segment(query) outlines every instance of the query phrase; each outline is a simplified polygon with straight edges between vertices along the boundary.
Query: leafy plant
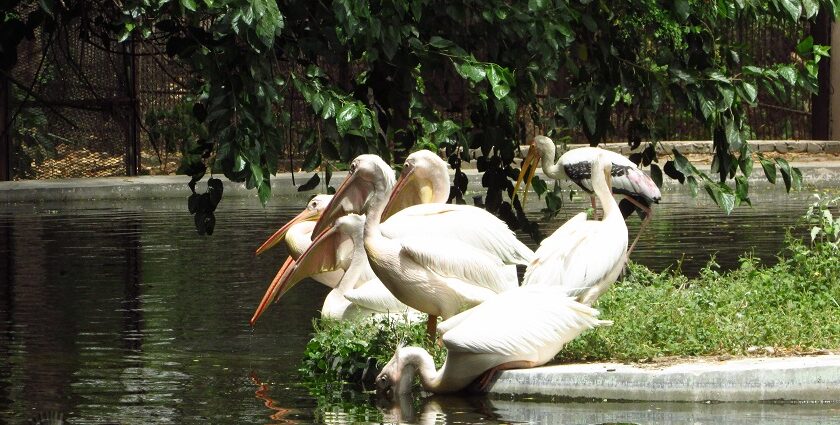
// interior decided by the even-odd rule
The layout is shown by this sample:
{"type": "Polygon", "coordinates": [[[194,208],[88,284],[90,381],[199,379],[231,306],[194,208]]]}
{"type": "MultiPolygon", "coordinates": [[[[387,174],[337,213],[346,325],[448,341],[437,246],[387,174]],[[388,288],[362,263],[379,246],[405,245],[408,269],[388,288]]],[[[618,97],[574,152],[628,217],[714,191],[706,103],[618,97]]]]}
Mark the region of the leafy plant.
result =
{"type": "MultiPolygon", "coordinates": [[[[196,180],[209,169],[256,190],[263,204],[270,198],[270,175],[276,172],[278,159],[288,146],[302,144],[305,169],[338,168],[360,153],[376,153],[390,161],[418,148],[460,147],[459,159],[469,161],[468,149],[480,150],[479,166],[487,176],[484,204],[504,218],[516,216],[515,207],[501,195],[508,193],[516,149],[527,138],[529,125],[551,136],[562,128],[596,146],[623,129],[631,146],[650,145],[638,159],[655,176],[667,175],[707,192],[727,213],[740,203],[749,203],[747,179],[754,159],[746,140],[751,134],[746,112],[764,98],[783,99],[790,90],[809,93],[816,89],[818,64],[829,52],[804,33],[781,63],[760,63],[730,31],[738,22],[801,22],[813,19],[819,12],[836,15],[837,0],[772,0],[768,2],[682,0],[671,2],[648,0],[625,2],[549,0],[444,2],[432,0],[380,1],[222,0],[213,2],[150,0],[98,4],[16,0],[4,5],[0,33],[6,71],[15,63],[18,43],[38,30],[51,35],[59,25],[79,24],[82,36],[126,41],[133,37],[165,41],[166,53],[184,63],[193,73],[190,84],[194,97],[193,114],[207,129],[209,138],[195,148],[200,154],[184,155],[180,170],[196,180]],[[676,153],[661,166],[654,147],[661,136],[661,117],[666,109],[690,115],[713,141],[715,159],[709,171],[696,170],[676,153]],[[303,141],[292,138],[293,115],[288,100],[303,97],[314,136],[303,141]]],[[[770,181],[778,169],[790,190],[801,176],[784,162],[760,160],[770,181]]],[[[559,196],[549,196],[549,211],[559,206],[559,196]]]]}
{"type": "Polygon", "coordinates": [[[329,380],[360,382],[371,382],[381,368],[392,356],[398,344],[421,346],[429,350],[440,364],[444,356],[444,350],[436,345],[429,345],[425,332],[425,323],[417,323],[411,324],[404,321],[387,318],[374,318],[361,321],[339,321],[324,319],[313,320],[313,337],[306,346],[300,371],[305,375],[314,378],[325,378],[329,380]]]}
{"type": "Polygon", "coordinates": [[[808,209],[804,217],[804,221],[811,226],[810,231],[811,244],[816,248],[823,248],[835,250],[840,249],[840,218],[840,214],[835,218],[831,210],[835,209],[835,214],[840,206],[840,196],[833,196],[815,194],[816,201],[808,209]]]}

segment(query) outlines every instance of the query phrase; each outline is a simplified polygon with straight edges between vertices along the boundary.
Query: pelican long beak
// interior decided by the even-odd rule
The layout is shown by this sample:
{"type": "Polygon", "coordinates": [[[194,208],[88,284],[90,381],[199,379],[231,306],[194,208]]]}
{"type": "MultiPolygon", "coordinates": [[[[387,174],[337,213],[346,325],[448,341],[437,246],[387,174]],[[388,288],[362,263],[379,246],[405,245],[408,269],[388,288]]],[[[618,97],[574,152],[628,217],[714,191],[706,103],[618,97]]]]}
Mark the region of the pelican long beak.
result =
{"type": "Polygon", "coordinates": [[[265,251],[273,247],[284,240],[286,234],[292,226],[298,223],[306,221],[313,221],[319,219],[320,215],[318,211],[307,208],[292,219],[283,226],[272,235],[259,247],[255,250],[255,255],[259,255],[265,251]]]}
{"type": "Polygon", "coordinates": [[[306,278],[319,273],[340,269],[338,250],[344,239],[335,225],[322,233],[296,261],[289,257],[278,272],[266,291],[258,307],[250,321],[251,327],[265,310],[269,304],[278,300],[299,282],[306,278]]]}
{"type": "Polygon", "coordinates": [[[431,185],[424,183],[415,172],[416,168],[407,164],[403,169],[401,175],[393,189],[381,217],[381,221],[385,221],[388,217],[401,210],[410,206],[430,202],[433,197],[432,189],[431,185]]]}
{"type": "Polygon", "coordinates": [[[518,191],[519,186],[524,180],[525,184],[522,201],[522,205],[524,205],[527,199],[528,189],[535,174],[540,160],[540,155],[535,143],[532,142],[529,148],[528,153],[521,163],[521,170],[514,187],[514,196],[516,196],[518,191]]]}
{"type": "Polygon", "coordinates": [[[323,232],[334,224],[337,219],[349,213],[364,213],[363,209],[373,188],[371,183],[367,182],[360,178],[357,173],[351,173],[339,187],[331,201],[322,213],[312,232],[312,239],[314,240],[323,232]]]}
{"type": "Polygon", "coordinates": [[[271,302],[279,298],[279,291],[283,288],[280,286],[283,278],[288,274],[290,269],[294,266],[296,262],[292,257],[288,257],[270,284],[255,312],[249,322],[249,324],[253,327],[256,321],[262,314],[271,302]]]}

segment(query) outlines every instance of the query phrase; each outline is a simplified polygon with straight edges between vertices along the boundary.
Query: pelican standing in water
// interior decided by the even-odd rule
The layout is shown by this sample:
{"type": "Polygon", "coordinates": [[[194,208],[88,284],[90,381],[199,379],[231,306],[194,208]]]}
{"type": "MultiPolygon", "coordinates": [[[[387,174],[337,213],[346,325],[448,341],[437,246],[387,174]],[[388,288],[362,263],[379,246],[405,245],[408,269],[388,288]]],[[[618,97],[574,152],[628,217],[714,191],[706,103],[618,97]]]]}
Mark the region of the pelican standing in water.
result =
{"type": "Polygon", "coordinates": [[[625,157],[617,153],[594,147],[585,147],[573,149],[566,152],[555,162],[556,146],[550,138],[543,136],[536,136],[531,147],[521,166],[521,171],[514,189],[514,194],[524,179],[526,195],[532,178],[536,171],[536,163],[541,160],[542,171],[548,176],[557,180],[570,180],[590,195],[593,209],[596,208],[591,179],[592,172],[590,166],[597,155],[604,155],[612,164],[612,191],[624,195],[626,199],[642,212],[644,217],[636,237],[629,249],[631,253],[640,235],[652,217],[651,205],[660,201],[662,193],[650,177],[640,170],[638,166],[625,157]]]}
{"type": "Polygon", "coordinates": [[[382,314],[410,315],[416,317],[417,311],[412,312],[409,307],[398,301],[372,273],[363,244],[364,216],[349,214],[338,219],[335,224],[321,234],[299,258],[285,265],[278,274],[279,278],[275,279],[269,287],[250,322],[252,326],[271,302],[277,300],[300,281],[311,275],[339,269],[341,261],[336,254],[338,245],[342,244],[345,236],[350,238],[353,244],[351,260],[338,286],[329,293],[325,300],[321,310],[322,317],[340,320],[352,320],[382,314]]]}
{"type": "Polygon", "coordinates": [[[460,390],[484,375],[480,382],[481,389],[485,389],[495,372],[506,369],[535,367],[550,361],[562,347],[585,330],[612,322],[597,319],[598,311],[575,300],[572,288],[597,288],[581,292],[586,297],[614,280],[626,260],[627,237],[622,216],[616,214],[617,206],[609,191],[609,178],[612,165],[604,155],[596,155],[592,165],[592,186],[605,208],[604,221],[588,222],[584,213],[575,217],[549,237],[537,252],[535,260],[529,264],[524,285],[496,296],[441,323],[444,344],[448,350],[446,361],[440,370],[436,370],[431,356],[420,347],[399,347],[376,379],[378,391],[409,392],[415,374],[419,374],[423,389],[434,392],[451,392],[460,390]],[[606,245],[600,261],[576,262],[573,256],[551,256],[559,252],[572,252],[578,249],[586,249],[600,245],[606,245]],[[590,274],[597,271],[596,263],[607,270],[593,285],[590,274]],[[561,262],[560,270],[553,264],[555,260],[561,262]],[[598,223],[598,227],[590,227],[584,223],[598,223]],[[609,232],[617,232],[614,239],[609,238],[609,232]],[[596,232],[591,239],[585,232],[596,232]],[[614,223],[617,216],[621,225],[614,223]]]}
{"type": "MultiPolygon", "coordinates": [[[[384,223],[380,223],[388,195],[387,183],[393,172],[382,159],[374,155],[360,155],[351,164],[349,173],[316,226],[314,233],[319,234],[342,213],[337,206],[351,206],[366,214],[364,245],[372,268],[385,286],[401,301],[411,307],[430,315],[429,332],[433,335],[437,316],[448,318],[491,297],[495,294],[518,286],[518,282],[505,272],[505,264],[527,264],[534,253],[520,242],[505,224],[484,210],[464,205],[428,204],[415,205],[396,213],[384,223]]],[[[398,196],[399,192],[394,192],[391,197],[398,196]]]]}
{"type": "Polygon", "coordinates": [[[537,285],[550,285],[564,288],[567,295],[574,297],[583,304],[590,305],[617,279],[627,259],[628,231],[620,210],[610,191],[613,163],[607,151],[595,148],[597,152],[591,168],[591,186],[595,195],[602,206],[604,215],[602,220],[587,220],[587,214],[583,212],[576,215],[567,221],[550,236],[542,241],[526,271],[522,286],[537,285]]]}

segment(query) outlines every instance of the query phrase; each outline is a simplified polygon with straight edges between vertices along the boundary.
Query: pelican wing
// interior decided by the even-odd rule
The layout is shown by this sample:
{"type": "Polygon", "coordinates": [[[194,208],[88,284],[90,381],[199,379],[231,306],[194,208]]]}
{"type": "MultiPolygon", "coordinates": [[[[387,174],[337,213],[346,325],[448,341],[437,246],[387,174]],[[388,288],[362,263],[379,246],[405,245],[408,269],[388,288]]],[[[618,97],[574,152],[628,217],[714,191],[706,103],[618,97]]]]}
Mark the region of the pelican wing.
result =
{"type": "Polygon", "coordinates": [[[485,288],[497,293],[519,286],[517,281],[505,278],[504,267],[502,261],[451,236],[446,238],[413,237],[401,239],[402,252],[424,268],[444,277],[462,281],[485,288]]]}
{"type": "Polygon", "coordinates": [[[579,213],[566,222],[551,235],[543,240],[537,250],[533,259],[527,268],[523,280],[523,285],[544,284],[560,285],[564,281],[566,264],[565,259],[561,254],[567,254],[580,245],[585,239],[590,231],[594,230],[592,225],[596,221],[587,221],[585,213],[579,213]]]}
{"type": "Polygon", "coordinates": [[[564,296],[561,288],[547,287],[522,287],[501,294],[467,311],[469,314],[463,319],[455,316],[460,322],[443,335],[443,341],[449,352],[459,352],[513,355],[535,353],[557,344],[564,344],[586,330],[609,322],[596,319],[598,311],[575,301],[571,298],[564,296]]]}
{"type": "Polygon", "coordinates": [[[586,221],[575,226],[563,240],[557,239],[550,243],[541,246],[535,254],[536,258],[528,268],[523,285],[538,285],[547,284],[564,288],[569,296],[577,296],[604,279],[613,271],[617,264],[623,264],[627,247],[627,231],[611,231],[605,221],[586,221]]]}
{"type": "Polygon", "coordinates": [[[491,254],[506,264],[528,264],[534,254],[532,250],[518,240],[514,232],[509,229],[505,223],[485,210],[473,206],[444,204],[420,204],[401,210],[382,224],[382,234],[389,238],[403,238],[417,235],[432,238],[458,239],[462,243],[491,254]]]}
{"type": "Polygon", "coordinates": [[[379,312],[386,313],[403,313],[409,310],[409,307],[401,302],[393,296],[379,279],[372,279],[365,282],[356,288],[349,291],[344,294],[346,299],[362,307],[379,312]]]}

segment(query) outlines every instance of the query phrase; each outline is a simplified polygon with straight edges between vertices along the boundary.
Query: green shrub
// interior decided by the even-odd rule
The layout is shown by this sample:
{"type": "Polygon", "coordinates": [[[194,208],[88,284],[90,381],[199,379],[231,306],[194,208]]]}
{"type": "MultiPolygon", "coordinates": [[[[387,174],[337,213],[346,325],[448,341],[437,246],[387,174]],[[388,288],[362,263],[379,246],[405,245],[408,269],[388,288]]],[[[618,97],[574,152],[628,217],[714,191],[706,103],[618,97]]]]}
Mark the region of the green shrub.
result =
{"type": "Polygon", "coordinates": [[[340,321],[325,319],[313,319],[313,337],[307,345],[300,371],[309,377],[325,377],[340,380],[356,382],[368,381],[374,378],[376,373],[392,356],[398,344],[426,347],[440,365],[445,355],[445,351],[435,344],[429,344],[426,335],[426,322],[410,323],[385,317],[381,317],[360,321],[340,321]]]}

